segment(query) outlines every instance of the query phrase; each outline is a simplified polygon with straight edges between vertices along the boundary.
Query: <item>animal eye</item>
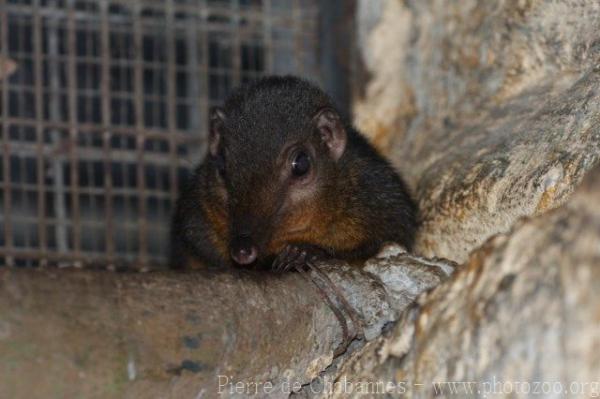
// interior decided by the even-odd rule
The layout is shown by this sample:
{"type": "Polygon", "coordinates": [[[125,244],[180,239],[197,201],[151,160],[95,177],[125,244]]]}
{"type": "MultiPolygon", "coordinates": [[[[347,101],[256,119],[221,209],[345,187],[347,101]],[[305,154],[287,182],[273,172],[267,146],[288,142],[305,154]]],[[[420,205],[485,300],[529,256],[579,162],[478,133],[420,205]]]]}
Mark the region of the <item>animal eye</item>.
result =
{"type": "Polygon", "coordinates": [[[295,157],[292,163],[292,174],[296,177],[300,177],[305,175],[310,169],[310,160],[308,156],[305,152],[299,152],[295,157]]]}

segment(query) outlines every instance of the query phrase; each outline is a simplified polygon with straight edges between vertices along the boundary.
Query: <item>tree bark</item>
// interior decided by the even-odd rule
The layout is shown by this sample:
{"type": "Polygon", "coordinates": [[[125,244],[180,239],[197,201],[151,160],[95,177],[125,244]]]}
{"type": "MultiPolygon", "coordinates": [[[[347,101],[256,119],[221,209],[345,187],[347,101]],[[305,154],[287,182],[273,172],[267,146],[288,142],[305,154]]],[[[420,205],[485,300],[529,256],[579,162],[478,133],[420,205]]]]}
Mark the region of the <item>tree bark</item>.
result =
{"type": "MultiPolygon", "coordinates": [[[[0,397],[20,398],[47,397],[84,397],[187,398],[223,396],[245,396],[249,393],[265,394],[264,388],[274,397],[286,397],[312,380],[333,363],[333,351],[341,341],[341,326],[331,310],[319,296],[314,285],[296,273],[281,275],[245,272],[209,274],[201,272],[178,273],[174,272],[124,273],[70,269],[46,269],[36,270],[2,269],[0,273],[0,397]]],[[[452,271],[453,265],[409,256],[397,248],[389,247],[382,258],[372,260],[363,271],[340,262],[322,266],[364,319],[366,339],[373,340],[421,292],[436,285],[452,271]]],[[[349,352],[363,345],[362,341],[354,343],[349,352]]]]}
{"type": "Polygon", "coordinates": [[[403,316],[391,333],[369,343],[346,362],[334,379],[313,381],[304,391],[310,397],[358,397],[365,392],[370,395],[388,393],[410,398],[459,397],[598,397],[600,392],[598,375],[600,336],[600,170],[597,166],[567,204],[545,215],[523,220],[507,234],[497,235],[472,254],[469,259],[451,278],[420,298],[403,316]]]}
{"type": "MultiPolygon", "coordinates": [[[[383,12],[368,34],[363,34],[362,57],[372,77],[355,106],[357,125],[385,150],[407,179],[418,198],[422,221],[414,249],[423,255],[444,257],[461,263],[491,236],[508,231],[520,217],[540,214],[564,204],[584,176],[600,159],[600,95],[600,45],[600,10],[598,3],[585,0],[477,1],[390,0],[383,2],[383,12]]],[[[362,0],[364,7],[380,9],[378,2],[362,0]]]]}

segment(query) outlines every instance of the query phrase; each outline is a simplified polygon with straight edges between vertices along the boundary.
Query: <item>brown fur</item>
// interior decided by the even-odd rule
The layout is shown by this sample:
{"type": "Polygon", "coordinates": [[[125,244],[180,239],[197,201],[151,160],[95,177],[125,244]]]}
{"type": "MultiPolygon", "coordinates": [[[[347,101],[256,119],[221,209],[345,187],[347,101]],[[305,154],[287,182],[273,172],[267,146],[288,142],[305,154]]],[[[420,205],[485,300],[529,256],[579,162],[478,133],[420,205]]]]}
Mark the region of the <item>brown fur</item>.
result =
{"type": "Polygon", "coordinates": [[[212,244],[217,251],[222,257],[227,258],[229,253],[228,239],[229,235],[229,222],[226,211],[223,207],[211,202],[204,203],[206,204],[201,204],[203,213],[205,216],[208,223],[212,226],[213,232],[209,237],[212,244]]]}
{"type": "Polygon", "coordinates": [[[304,81],[291,77],[270,77],[239,90],[228,99],[223,109],[215,112],[211,120],[210,151],[204,162],[200,165],[178,203],[173,225],[173,264],[181,264],[184,257],[222,266],[233,264],[235,259],[244,264],[266,264],[291,244],[322,251],[332,256],[351,261],[371,257],[384,242],[397,242],[410,249],[416,227],[416,209],[401,178],[371,145],[340,116],[325,93],[304,81]],[[291,172],[298,153],[309,159],[309,171],[299,176],[291,172]],[[241,257],[248,253],[259,254],[246,262],[241,257]]]}

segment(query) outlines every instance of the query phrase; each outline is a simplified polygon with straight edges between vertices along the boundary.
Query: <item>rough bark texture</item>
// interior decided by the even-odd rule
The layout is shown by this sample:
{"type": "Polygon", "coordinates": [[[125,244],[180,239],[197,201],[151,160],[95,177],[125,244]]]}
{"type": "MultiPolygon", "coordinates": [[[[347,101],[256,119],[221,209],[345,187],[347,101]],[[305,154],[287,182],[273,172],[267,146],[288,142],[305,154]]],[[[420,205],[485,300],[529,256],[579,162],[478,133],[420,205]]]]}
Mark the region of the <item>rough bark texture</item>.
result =
{"type": "MultiPolygon", "coordinates": [[[[1,269],[0,277],[0,398],[83,397],[188,398],[224,396],[243,396],[255,389],[262,394],[267,381],[274,397],[287,397],[292,390],[298,390],[332,364],[334,348],[340,343],[341,329],[338,321],[311,284],[294,273],[284,275],[239,273],[223,273],[210,276],[203,273],[117,273],[83,270],[27,270],[1,269]],[[241,391],[226,384],[227,380],[245,384],[241,391]],[[253,389],[255,381],[262,385],[253,389]]],[[[413,257],[392,246],[363,270],[339,263],[323,267],[364,319],[366,340],[372,340],[409,305],[420,292],[436,285],[452,271],[454,265],[413,257]]],[[[360,347],[364,342],[355,342],[353,348],[360,347]]]]}
{"type": "Polygon", "coordinates": [[[452,278],[420,298],[388,335],[368,344],[349,361],[337,376],[338,385],[325,385],[325,392],[314,387],[309,396],[354,397],[362,392],[377,393],[400,393],[413,398],[451,397],[598,397],[600,393],[598,374],[600,363],[600,236],[600,168],[596,168],[567,204],[547,214],[519,222],[510,233],[495,236],[471,255],[468,261],[452,278]],[[441,382],[458,382],[454,384],[435,384],[441,382]]]}
{"type": "Polygon", "coordinates": [[[417,241],[417,250],[423,254],[440,256],[462,262],[470,252],[495,233],[507,231],[520,216],[539,214],[563,203],[585,173],[598,159],[600,152],[600,98],[598,94],[600,87],[600,3],[586,0],[478,1],[473,0],[459,1],[419,0],[372,2],[365,0],[360,8],[365,16],[360,17],[363,59],[372,76],[355,108],[357,125],[385,149],[407,177],[419,200],[424,225],[417,241]]]}

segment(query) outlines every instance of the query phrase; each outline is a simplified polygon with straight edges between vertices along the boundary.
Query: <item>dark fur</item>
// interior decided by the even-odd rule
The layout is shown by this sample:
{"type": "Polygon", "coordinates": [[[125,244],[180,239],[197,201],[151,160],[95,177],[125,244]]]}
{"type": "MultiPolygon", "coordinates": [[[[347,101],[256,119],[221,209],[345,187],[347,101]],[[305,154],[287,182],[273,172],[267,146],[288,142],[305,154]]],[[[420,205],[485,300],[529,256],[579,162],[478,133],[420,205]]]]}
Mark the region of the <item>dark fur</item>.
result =
{"type": "MultiPolygon", "coordinates": [[[[267,245],[277,225],[278,190],[274,160],[284,146],[292,141],[312,141],[315,134],[313,116],[324,107],[333,107],[330,98],[318,88],[298,78],[292,77],[268,77],[241,88],[232,94],[223,107],[226,117],[221,145],[225,150],[226,178],[224,184],[228,199],[224,205],[218,196],[220,183],[216,169],[216,158],[209,155],[197,169],[178,201],[172,225],[172,266],[181,268],[191,258],[205,265],[225,266],[232,262],[213,245],[216,230],[201,209],[201,204],[221,205],[226,214],[229,237],[244,231],[260,232],[256,238],[259,245],[267,245]]],[[[352,249],[339,250],[319,242],[305,242],[326,250],[331,256],[344,259],[365,259],[375,254],[384,242],[397,242],[411,249],[417,225],[416,208],[403,181],[387,161],[347,122],[343,122],[347,133],[347,141],[344,153],[336,163],[322,151],[317,154],[315,162],[319,172],[319,196],[313,199],[342,218],[341,227],[346,221],[363,226],[367,234],[358,238],[352,249]]],[[[267,254],[260,261],[265,262],[276,254],[267,254]]],[[[222,242],[226,248],[230,243],[222,242]]]]}

